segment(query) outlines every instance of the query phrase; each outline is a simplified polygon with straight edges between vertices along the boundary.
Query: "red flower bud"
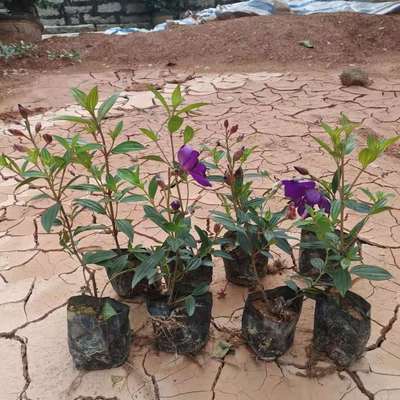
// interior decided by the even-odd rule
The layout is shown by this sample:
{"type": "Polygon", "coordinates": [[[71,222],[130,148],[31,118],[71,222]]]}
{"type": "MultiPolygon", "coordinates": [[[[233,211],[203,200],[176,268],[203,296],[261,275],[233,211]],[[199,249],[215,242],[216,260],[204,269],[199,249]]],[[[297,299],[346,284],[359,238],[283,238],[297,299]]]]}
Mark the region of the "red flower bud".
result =
{"type": "Polygon", "coordinates": [[[9,132],[14,136],[21,137],[25,137],[25,134],[21,131],[17,129],[8,129],[9,132]]]}
{"type": "Polygon", "coordinates": [[[234,179],[232,175],[227,172],[226,172],[224,176],[224,181],[229,185],[231,185],[233,183],[234,179]]]}
{"type": "Polygon", "coordinates": [[[290,203],[287,210],[286,217],[288,219],[293,220],[297,218],[296,209],[294,203],[290,203]]]}
{"type": "Polygon", "coordinates": [[[233,134],[237,132],[238,130],[238,126],[237,124],[233,126],[232,126],[230,130],[230,134],[233,134]]]}
{"type": "Polygon", "coordinates": [[[20,104],[18,104],[18,108],[19,112],[22,117],[22,118],[27,119],[29,114],[29,110],[20,104]]]}
{"type": "Polygon", "coordinates": [[[13,147],[15,151],[24,152],[26,152],[30,150],[26,147],[22,145],[18,144],[14,144],[13,147]]]}
{"type": "Polygon", "coordinates": [[[225,119],[224,124],[225,129],[227,129],[229,126],[229,122],[230,121],[226,120],[225,119]]]}
{"type": "Polygon", "coordinates": [[[242,149],[236,151],[233,156],[233,161],[238,161],[242,157],[244,153],[245,147],[240,148],[242,149]]]}
{"type": "Polygon", "coordinates": [[[49,134],[43,134],[43,136],[42,136],[46,143],[49,144],[51,143],[53,139],[51,135],[49,134]]]}
{"type": "Polygon", "coordinates": [[[42,126],[40,122],[38,122],[35,126],[35,132],[38,133],[39,133],[42,128],[42,126]]]}
{"type": "Polygon", "coordinates": [[[215,224],[213,229],[215,234],[217,235],[221,232],[222,228],[223,227],[219,224],[215,224]]]}
{"type": "Polygon", "coordinates": [[[294,167],[294,168],[299,174],[307,176],[309,175],[309,171],[305,168],[297,166],[294,167]]]}
{"type": "Polygon", "coordinates": [[[178,200],[173,200],[171,203],[171,207],[174,211],[178,211],[180,209],[181,205],[180,201],[178,200]]]}

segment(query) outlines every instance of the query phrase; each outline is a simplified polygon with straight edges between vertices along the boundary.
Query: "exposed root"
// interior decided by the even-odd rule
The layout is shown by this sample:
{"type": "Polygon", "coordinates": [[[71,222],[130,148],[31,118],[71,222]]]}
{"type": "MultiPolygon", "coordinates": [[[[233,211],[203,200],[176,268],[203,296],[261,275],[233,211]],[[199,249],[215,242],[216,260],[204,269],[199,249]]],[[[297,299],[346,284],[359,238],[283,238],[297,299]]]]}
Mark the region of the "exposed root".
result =
{"type": "Polygon", "coordinates": [[[400,310],[400,305],[398,304],[397,304],[394,310],[393,317],[389,320],[388,324],[381,329],[381,333],[374,344],[371,345],[366,348],[366,351],[369,351],[374,350],[381,347],[381,346],[386,339],[387,334],[390,332],[398,318],[399,308],[400,310]]]}
{"type": "Polygon", "coordinates": [[[160,400],[160,392],[159,388],[158,383],[154,375],[149,373],[147,370],[145,365],[147,357],[150,351],[149,349],[144,356],[143,358],[142,365],[143,370],[146,376],[150,378],[152,383],[155,400],[160,400]]]}
{"type": "Polygon", "coordinates": [[[212,396],[211,400],[215,400],[216,392],[215,394],[215,389],[217,385],[222,372],[225,365],[225,356],[224,358],[220,360],[220,364],[217,371],[216,375],[212,384],[211,390],[212,392],[212,396]]]}

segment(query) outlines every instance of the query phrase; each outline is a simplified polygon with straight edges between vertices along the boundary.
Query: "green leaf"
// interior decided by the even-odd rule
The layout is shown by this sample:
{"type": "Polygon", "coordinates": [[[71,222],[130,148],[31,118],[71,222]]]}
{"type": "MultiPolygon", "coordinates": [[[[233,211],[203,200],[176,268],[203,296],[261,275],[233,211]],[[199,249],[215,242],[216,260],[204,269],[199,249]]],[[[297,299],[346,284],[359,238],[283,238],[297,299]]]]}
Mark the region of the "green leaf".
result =
{"type": "Polygon", "coordinates": [[[333,152],[327,143],[320,139],[312,135],[310,136],[326,151],[330,154],[331,154],[332,156],[333,152]]]}
{"type": "Polygon", "coordinates": [[[144,149],[145,148],[141,143],[134,141],[126,141],[122,143],[121,143],[114,148],[112,149],[112,153],[115,154],[125,154],[131,152],[140,151],[144,149]]]}
{"type": "Polygon", "coordinates": [[[233,262],[234,258],[228,253],[220,250],[217,250],[213,252],[213,255],[216,257],[220,257],[228,260],[232,260],[233,262]]]}
{"type": "Polygon", "coordinates": [[[107,174],[106,177],[106,186],[110,191],[115,192],[117,191],[117,180],[111,174],[107,174]]]}
{"type": "Polygon", "coordinates": [[[87,125],[91,123],[91,120],[89,119],[77,116],[67,115],[60,115],[62,116],[58,116],[54,119],[59,120],[68,121],[70,122],[87,125]]]}
{"type": "Polygon", "coordinates": [[[123,128],[123,121],[119,121],[113,131],[111,132],[110,133],[111,138],[115,140],[122,132],[123,128]]]}
{"type": "Polygon", "coordinates": [[[98,263],[106,261],[116,257],[117,255],[114,251],[108,250],[100,250],[98,251],[88,252],[84,254],[83,259],[84,264],[98,264],[98,263]]]}
{"type": "Polygon", "coordinates": [[[154,130],[144,128],[140,128],[140,131],[147,137],[151,140],[155,142],[157,142],[159,139],[158,135],[153,131],[154,130]]]}
{"type": "Polygon", "coordinates": [[[79,89],[77,88],[72,88],[71,91],[73,97],[77,102],[79,104],[84,108],[86,109],[86,99],[87,97],[85,93],[79,89]]]}
{"type": "Polygon", "coordinates": [[[167,220],[158,212],[155,208],[148,205],[146,205],[143,207],[145,214],[145,216],[148,218],[157,225],[167,232],[170,232],[170,227],[167,220]]]}
{"type": "Polygon", "coordinates": [[[24,180],[17,185],[14,190],[15,191],[21,187],[25,185],[27,185],[36,180],[40,178],[38,177],[32,177],[28,178],[24,180]]]}
{"type": "Polygon", "coordinates": [[[103,319],[103,320],[107,320],[117,315],[117,313],[110,303],[107,300],[102,307],[101,315],[103,319]]]}
{"type": "Polygon", "coordinates": [[[106,214],[106,210],[105,209],[102,205],[97,202],[93,200],[87,199],[76,199],[75,202],[77,204],[96,213],[105,215],[106,214]]]}
{"type": "Polygon", "coordinates": [[[118,231],[119,231],[125,234],[128,238],[131,243],[133,241],[134,233],[132,225],[130,220],[124,219],[116,219],[116,224],[118,231]]]}
{"type": "Polygon", "coordinates": [[[128,182],[135,186],[141,186],[140,178],[138,169],[137,168],[133,170],[129,169],[120,169],[117,171],[117,175],[123,180],[128,182]]]}
{"type": "Polygon", "coordinates": [[[136,269],[134,277],[132,281],[132,288],[134,288],[139,282],[145,278],[151,279],[155,275],[157,271],[157,267],[158,267],[165,254],[163,248],[157,248],[152,254],[152,255],[146,258],[136,269]]]}
{"type": "Polygon", "coordinates": [[[151,180],[149,184],[148,191],[148,192],[150,199],[154,199],[157,192],[158,184],[156,176],[154,176],[151,180]]]}
{"type": "Polygon", "coordinates": [[[292,255],[292,249],[289,243],[286,239],[282,238],[275,238],[275,242],[276,246],[282,250],[286,253],[290,255],[292,255]]]}
{"type": "Polygon", "coordinates": [[[150,89],[156,98],[162,105],[167,112],[170,113],[170,110],[168,105],[165,99],[157,89],[156,89],[152,86],[150,86],[150,89]]]}
{"type": "Polygon", "coordinates": [[[371,207],[368,203],[352,200],[350,199],[345,202],[345,204],[346,206],[351,209],[358,212],[367,214],[370,212],[371,208],[371,207]]]}
{"type": "Polygon", "coordinates": [[[184,144],[186,144],[190,142],[193,139],[194,135],[194,131],[192,127],[188,126],[186,126],[186,127],[183,134],[184,138],[184,144]]]}
{"type": "Polygon", "coordinates": [[[193,316],[194,312],[195,312],[196,304],[195,298],[192,296],[187,296],[185,299],[185,307],[187,314],[189,317],[193,316]]]}
{"type": "Polygon", "coordinates": [[[330,213],[332,221],[336,222],[339,216],[341,209],[341,201],[339,200],[334,200],[331,205],[331,213],[330,213]]]}
{"type": "Polygon", "coordinates": [[[145,155],[147,156],[143,156],[142,159],[164,163],[166,163],[165,160],[163,160],[160,156],[154,155],[145,155]]]}
{"type": "Polygon", "coordinates": [[[93,184],[71,184],[73,185],[69,185],[68,188],[73,190],[86,191],[90,193],[94,192],[98,192],[100,191],[99,187],[93,184]]]}
{"type": "Polygon", "coordinates": [[[358,155],[358,159],[360,163],[364,169],[370,164],[375,161],[378,155],[378,152],[372,149],[368,148],[365,148],[360,151],[358,155]]]}
{"type": "Polygon", "coordinates": [[[310,260],[312,266],[320,271],[321,271],[325,268],[325,264],[323,260],[320,258],[312,258],[311,261],[310,260]]]}
{"type": "Polygon", "coordinates": [[[136,202],[147,201],[147,197],[143,195],[139,194],[133,194],[125,197],[120,200],[121,203],[131,203],[136,202]]]}
{"type": "Polygon", "coordinates": [[[189,113],[195,110],[207,105],[207,103],[194,103],[189,105],[188,105],[183,108],[180,111],[179,109],[178,115],[184,113],[189,113]]]}
{"type": "Polygon", "coordinates": [[[173,133],[178,131],[181,127],[183,123],[183,118],[182,118],[177,115],[175,115],[171,117],[168,122],[168,129],[170,133],[173,133]]]}
{"type": "Polygon", "coordinates": [[[341,176],[341,172],[340,168],[338,168],[335,173],[332,179],[331,186],[332,191],[334,194],[336,193],[338,189],[341,176]]]}
{"type": "Polygon", "coordinates": [[[87,231],[98,230],[103,230],[107,228],[107,226],[103,224],[90,224],[92,225],[78,226],[74,231],[74,235],[78,235],[79,234],[87,231]]]}
{"type": "Polygon", "coordinates": [[[351,280],[351,276],[347,269],[345,270],[341,268],[334,271],[328,273],[332,278],[334,282],[335,287],[337,288],[342,296],[345,296],[346,292],[350,289],[352,284],[351,280]]]}
{"type": "Polygon", "coordinates": [[[129,254],[124,254],[105,261],[99,262],[99,266],[100,265],[104,267],[111,272],[112,275],[121,272],[127,266],[129,258],[129,254]]]}
{"type": "Polygon", "coordinates": [[[192,293],[192,296],[200,296],[208,292],[209,286],[209,284],[205,282],[204,282],[195,287],[195,288],[192,293]]]}
{"type": "Polygon", "coordinates": [[[106,116],[112,107],[113,107],[119,96],[119,94],[114,94],[104,101],[99,108],[97,114],[97,119],[100,121],[106,116]]]}
{"type": "Polygon", "coordinates": [[[42,213],[41,218],[41,223],[44,229],[47,233],[49,233],[57,217],[61,207],[59,203],[56,203],[50,207],[45,211],[42,213]]]}
{"type": "Polygon", "coordinates": [[[173,107],[176,108],[183,102],[183,98],[181,93],[181,89],[179,85],[177,85],[172,94],[172,99],[171,97],[173,107]]]}
{"type": "Polygon", "coordinates": [[[95,87],[93,87],[89,93],[86,98],[86,107],[89,111],[93,112],[95,109],[98,103],[98,89],[96,85],[95,87]]]}
{"type": "Polygon", "coordinates": [[[365,279],[377,281],[381,281],[390,279],[393,277],[392,276],[389,272],[382,268],[377,266],[369,265],[365,265],[361,264],[363,265],[358,265],[351,268],[351,273],[365,279]]]}

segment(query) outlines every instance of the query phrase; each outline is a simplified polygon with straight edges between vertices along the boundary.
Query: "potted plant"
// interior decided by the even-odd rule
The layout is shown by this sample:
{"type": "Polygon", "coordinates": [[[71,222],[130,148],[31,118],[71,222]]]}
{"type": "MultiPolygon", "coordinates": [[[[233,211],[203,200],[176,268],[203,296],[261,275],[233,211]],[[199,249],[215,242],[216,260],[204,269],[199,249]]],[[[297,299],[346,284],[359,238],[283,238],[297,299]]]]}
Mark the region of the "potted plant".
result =
{"type": "Polygon", "coordinates": [[[242,147],[243,136],[238,134],[238,126],[229,127],[229,121],[224,121],[225,140],[211,150],[212,160],[211,166],[221,173],[210,177],[223,183],[229,190],[218,192],[224,211],[212,211],[212,220],[225,229],[224,237],[216,240],[222,245],[221,250],[214,253],[223,258],[228,281],[250,287],[251,291],[246,300],[242,320],[242,334],[249,345],[260,358],[268,360],[276,358],[286,352],[293,342],[296,326],[302,307],[302,296],[286,286],[265,290],[261,279],[266,275],[268,259],[273,258],[269,248],[274,245],[291,255],[292,251],[286,232],[279,227],[286,218],[286,210],[272,212],[268,207],[268,203],[278,188],[277,184],[261,196],[256,196],[253,191],[251,178],[255,176],[267,176],[266,172],[251,174],[244,172],[244,165],[255,148],[242,147]],[[240,143],[241,148],[234,149],[240,143]],[[225,165],[220,161],[226,159],[225,165]]]}
{"type": "Polygon", "coordinates": [[[359,163],[358,172],[354,178],[348,179],[348,168],[350,156],[356,148],[356,138],[353,131],[356,126],[342,114],[339,126],[334,128],[326,124],[322,125],[330,140],[329,143],[314,137],[321,147],[334,161],[335,171],[331,180],[318,179],[302,169],[303,174],[313,178],[308,181],[284,181],[285,191],[303,218],[297,223],[302,229],[313,234],[303,246],[309,249],[315,248],[319,250],[310,261],[313,268],[319,271],[318,276],[306,277],[307,287],[304,291],[316,299],[313,342],[315,350],[325,354],[337,364],[343,367],[347,367],[362,355],[370,335],[370,302],[350,290],[356,281],[362,278],[372,280],[388,280],[392,276],[382,267],[364,264],[361,252],[359,235],[371,217],[389,209],[388,202],[390,195],[380,192],[373,193],[359,184],[359,179],[371,164],[398,140],[400,136],[384,140],[373,136],[368,136],[367,145],[358,152],[357,158],[359,163]],[[347,210],[353,210],[364,215],[352,228],[346,228],[347,210]],[[301,196],[305,184],[311,191],[301,196]],[[365,198],[361,201],[355,196],[361,192],[365,198]],[[313,209],[316,204],[320,206],[320,210],[313,209]]]}
{"type": "MultiPolygon", "coordinates": [[[[83,117],[66,115],[58,117],[58,119],[72,122],[82,127],[92,140],[89,154],[84,155],[92,161],[85,164],[87,182],[73,185],[72,189],[89,193],[89,198],[76,199],[76,204],[92,212],[95,218],[105,218],[104,224],[95,224],[93,228],[100,232],[110,234],[114,244],[112,248],[88,252],[84,258],[86,264],[95,264],[104,266],[112,286],[119,296],[123,298],[133,298],[155,288],[150,285],[146,279],[142,281],[133,289],[132,282],[136,267],[140,264],[148,250],[141,245],[133,246],[134,232],[131,219],[120,217],[122,205],[145,200],[150,197],[152,190],[158,186],[155,178],[145,187],[144,182],[140,188],[140,193],[132,193],[138,189],[133,183],[127,185],[127,181],[121,178],[121,173],[113,168],[113,160],[123,155],[127,155],[143,150],[144,146],[138,142],[130,140],[120,141],[123,134],[123,121],[118,122],[114,127],[107,129],[105,122],[108,113],[118,99],[117,93],[110,97],[98,108],[98,90],[95,86],[88,94],[76,88],[72,90],[73,97],[84,110],[87,115],[83,117]],[[121,234],[125,235],[128,240],[127,246],[121,244],[121,234]]],[[[78,148],[81,154],[88,153],[87,149],[78,148]]]]}
{"type": "MultiPolygon", "coordinates": [[[[201,107],[202,103],[184,105],[184,99],[178,85],[173,92],[170,101],[165,98],[156,89],[151,90],[166,112],[166,120],[157,132],[148,128],[141,129],[142,133],[154,143],[160,154],[147,155],[147,159],[159,163],[165,170],[164,178],[156,174],[153,189],[145,194],[149,203],[144,206],[145,217],[151,221],[165,233],[165,238],[162,244],[154,247],[149,255],[138,267],[133,282],[133,287],[144,278],[152,280],[158,277],[161,281],[161,293],[147,296],[147,307],[153,323],[157,348],[164,351],[182,354],[195,354],[205,345],[208,339],[212,305],[212,295],[207,289],[212,280],[212,261],[211,257],[213,242],[208,232],[192,224],[192,216],[196,209],[196,203],[190,200],[191,196],[192,180],[202,188],[212,186],[206,175],[206,167],[199,159],[200,154],[189,145],[195,134],[195,130],[189,125],[185,124],[185,115],[201,107]]],[[[121,169],[118,174],[122,179],[139,188],[144,188],[136,169],[121,169]]]]}
{"type": "Polygon", "coordinates": [[[30,200],[35,201],[44,200],[50,204],[41,215],[41,223],[45,231],[49,232],[54,229],[58,232],[60,244],[65,252],[73,256],[82,267],[84,284],[81,295],[71,297],[67,304],[68,337],[69,349],[75,365],[79,369],[93,370],[116,367],[124,363],[128,356],[131,334],[129,319],[129,307],[110,298],[99,296],[98,286],[95,277],[96,271],[88,266],[80,248],[80,242],[89,229],[97,229],[97,225],[79,225],[79,218],[86,209],[79,199],[74,198],[76,185],[84,184],[84,175],[71,173],[72,168],[86,167],[92,163],[92,151],[96,150],[97,146],[83,142],[78,134],[69,139],[56,135],[42,134],[40,122],[33,128],[29,121],[29,112],[26,108],[18,106],[26,130],[11,129],[10,133],[20,141],[13,146],[16,151],[24,153],[23,161],[3,154],[0,157],[0,167],[10,169],[20,181],[15,190],[27,185],[39,193],[30,200]]]}
{"type": "MultiPolygon", "coordinates": [[[[221,202],[226,214],[231,215],[237,222],[245,209],[251,192],[251,181],[244,183],[245,174],[244,165],[252,153],[255,148],[246,148],[242,145],[243,135],[238,133],[238,125],[229,126],[229,120],[224,122],[224,140],[218,140],[217,145],[213,148],[206,148],[210,154],[211,160],[208,165],[216,173],[209,178],[216,181],[223,185],[220,191],[217,191],[217,195],[221,202]]],[[[221,242],[221,251],[220,255],[224,255],[223,260],[227,281],[241,286],[254,287],[257,283],[257,277],[262,278],[267,274],[267,268],[269,256],[261,251],[256,257],[255,263],[257,271],[257,276],[254,273],[251,263],[251,258],[247,252],[242,248],[238,242],[238,235],[236,231],[227,229],[221,242]]],[[[258,176],[265,176],[266,172],[261,172],[258,176]]],[[[218,218],[218,214],[214,212],[214,220],[218,218]]],[[[265,238],[260,238],[265,242],[265,238]]]]}
{"type": "Polygon", "coordinates": [[[13,42],[22,40],[30,42],[36,42],[41,40],[41,36],[44,28],[40,21],[37,7],[45,8],[49,6],[51,2],[44,0],[4,0],[4,6],[10,12],[7,14],[0,14],[0,41],[9,42],[13,42]]]}

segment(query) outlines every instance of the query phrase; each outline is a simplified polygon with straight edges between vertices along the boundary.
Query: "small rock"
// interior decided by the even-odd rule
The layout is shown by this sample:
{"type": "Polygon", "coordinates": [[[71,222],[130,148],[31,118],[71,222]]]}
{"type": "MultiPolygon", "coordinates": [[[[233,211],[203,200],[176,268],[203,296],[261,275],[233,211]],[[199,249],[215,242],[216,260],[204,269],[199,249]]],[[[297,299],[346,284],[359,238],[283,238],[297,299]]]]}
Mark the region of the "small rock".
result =
{"type": "Polygon", "coordinates": [[[348,68],[343,71],[340,76],[341,83],[345,86],[361,86],[366,87],[371,83],[367,72],[359,68],[348,68]]]}

